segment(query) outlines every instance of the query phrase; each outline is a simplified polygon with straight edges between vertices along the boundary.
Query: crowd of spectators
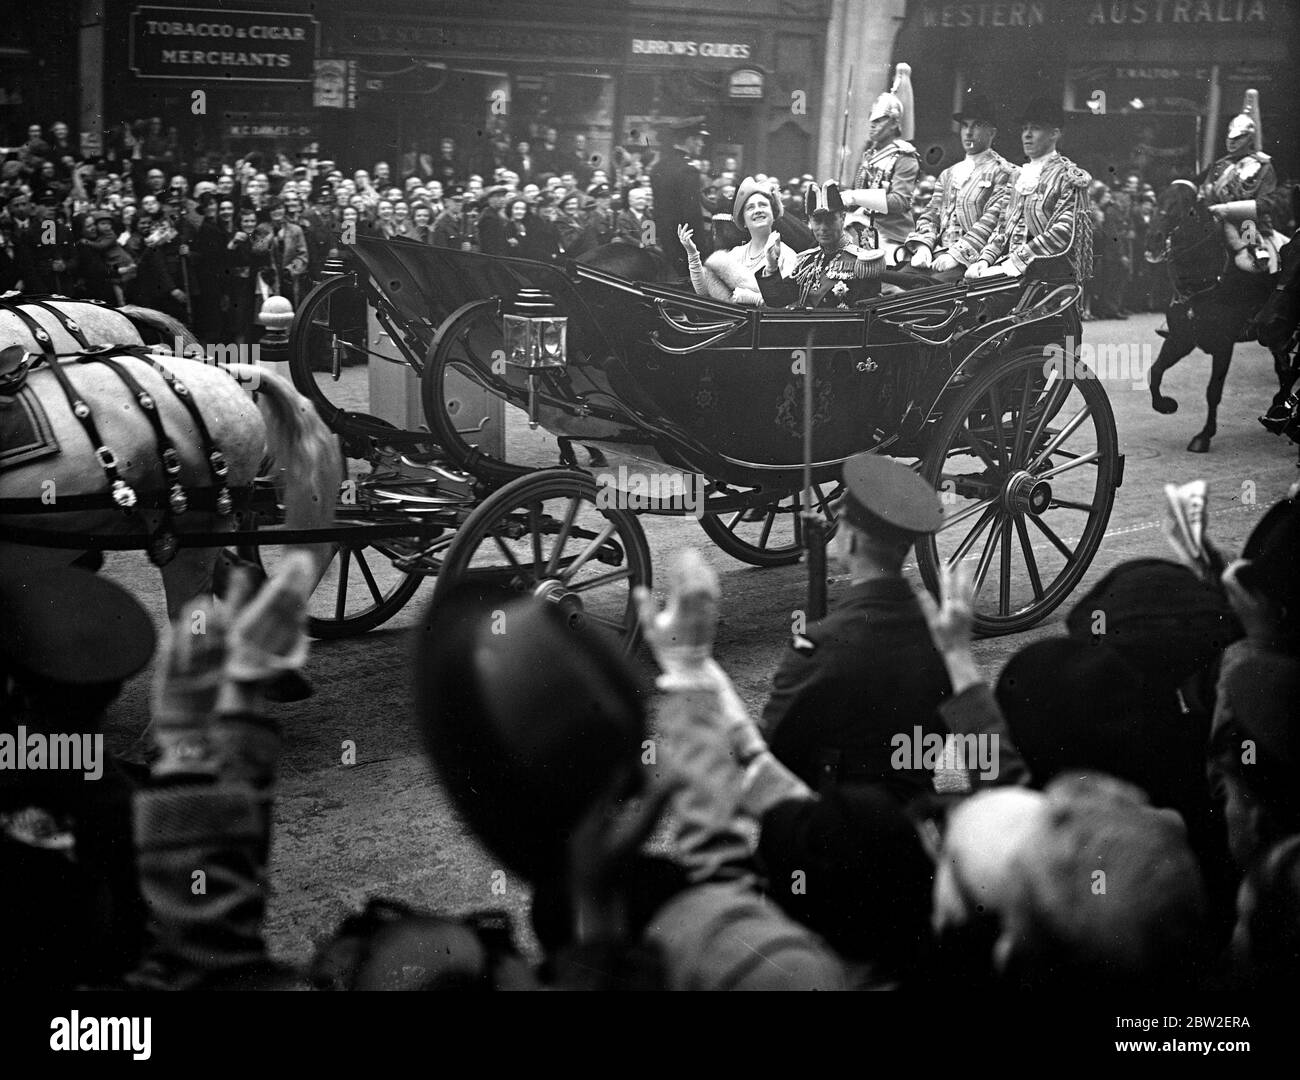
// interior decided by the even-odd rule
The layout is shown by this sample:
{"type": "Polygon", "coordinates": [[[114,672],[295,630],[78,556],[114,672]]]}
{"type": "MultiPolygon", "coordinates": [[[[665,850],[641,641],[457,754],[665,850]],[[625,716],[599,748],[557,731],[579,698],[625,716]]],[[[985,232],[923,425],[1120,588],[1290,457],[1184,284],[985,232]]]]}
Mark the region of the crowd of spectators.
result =
{"type": "MultiPolygon", "coordinates": [[[[532,889],[531,924],[543,956],[526,959],[501,912],[443,914],[376,897],[326,942],[307,972],[278,964],[265,945],[269,845],[281,732],[259,692],[267,679],[303,664],[305,607],[315,579],[309,555],[289,557],[259,590],[235,572],[223,603],[201,601],[164,632],[152,696],[154,759],[146,771],[112,760],[94,783],[37,773],[0,773],[0,856],[9,882],[0,910],[24,931],[0,959],[5,982],[33,989],[91,984],[159,988],[951,989],[1149,990],[1249,988],[1280,994],[1300,971],[1300,803],[1296,796],[1300,510],[1295,488],[1261,522],[1241,558],[1206,578],[1179,564],[1150,558],[1115,566],[1072,608],[1061,634],[1023,646],[995,678],[981,670],[972,650],[971,584],[960,571],[945,574],[939,599],[907,594],[901,570],[911,543],[870,520],[841,521],[834,552],[855,580],[876,581],[920,626],[911,677],[930,681],[932,693],[897,696],[878,657],[861,657],[862,705],[832,718],[867,763],[852,775],[828,773],[746,708],[711,653],[720,598],[716,580],[696,552],[686,552],[673,574],[664,611],[645,593],[638,597],[643,632],[662,673],[652,715],[646,685],[599,631],[571,623],[545,602],[473,584],[438,599],[417,631],[411,678],[413,720],[445,790],[480,843],[532,889]],[[947,731],[961,757],[897,748],[923,731],[947,731]]],[[[103,710],[153,650],[153,631],[139,603],[108,581],[72,569],[32,582],[0,574],[0,596],[23,630],[0,634],[6,693],[0,730],[54,735],[98,730],[103,710]],[[69,651],[68,634],[101,648],[69,651]]],[[[824,727],[832,720],[812,709],[796,722],[824,727]]]]}
{"type": "Polygon", "coordinates": [[[1090,190],[1090,211],[1093,221],[1093,243],[1094,265],[1085,295],[1083,317],[1087,319],[1124,319],[1130,314],[1166,310],[1171,300],[1171,288],[1166,267],[1148,262],[1145,257],[1147,233],[1156,212],[1156,191],[1137,173],[1128,173],[1120,186],[1113,188],[1102,180],[1094,180],[1090,190]]]}
{"type": "MultiPolygon", "coordinates": [[[[504,130],[495,133],[485,160],[467,161],[451,138],[441,139],[437,154],[406,154],[399,174],[382,161],[367,169],[305,153],[297,157],[253,152],[229,161],[207,153],[193,163],[185,161],[175,132],[153,118],[113,131],[106,156],[83,162],[71,143],[67,124],[32,125],[23,145],[0,149],[0,287],[155,307],[187,322],[202,340],[244,343],[260,335],[256,314],[264,297],[279,293],[296,304],[325,267],[358,232],[544,261],[572,257],[609,242],[656,246],[650,172],[654,151],[632,145],[616,148],[608,169],[595,168],[583,134],[575,134],[563,148],[555,128],[539,128],[533,141],[513,141],[504,130]]],[[[1155,191],[1134,172],[1114,188],[1098,180],[1091,191],[1095,263],[1084,305],[1084,318],[1124,318],[1128,313],[1163,310],[1169,299],[1168,274],[1142,257],[1146,231],[1154,213],[1155,191]]],[[[729,212],[741,174],[736,157],[700,161],[702,213],[729,212]]],[[[782,182],[758,173],[757,180],[778,190],[786,214],[803,218],[803,192],[811,173],[782,182]]],[[[917,185],[913,211],[922,209],[933,193],[934,177],[923,174],[917,185]]]]}

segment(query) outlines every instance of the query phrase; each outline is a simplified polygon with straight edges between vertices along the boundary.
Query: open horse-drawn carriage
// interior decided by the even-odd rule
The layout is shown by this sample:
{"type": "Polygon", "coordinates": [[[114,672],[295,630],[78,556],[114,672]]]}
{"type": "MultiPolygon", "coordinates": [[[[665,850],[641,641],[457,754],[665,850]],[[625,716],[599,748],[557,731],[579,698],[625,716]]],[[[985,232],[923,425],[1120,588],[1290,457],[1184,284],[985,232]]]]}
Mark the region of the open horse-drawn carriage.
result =
{"type": "Polygon", "coordinates": [[[831,516],[843,460],[866,450],[906,459],[942,494],[945,527],[917,545],[920,574],[934,589],[942,562],[974,561],[979,630],[992,634],[1023,630],[1045,617],[1079,583],[1101,541],[1123,473],[1112,412],[1103,387],[1077,359],[1079,287],[1072,282],[1000,280],[939,284],[879,297],[849,309],[792,310],[744,307],[702,298],[677,285],[632,282],[588,262],[555,266],[362,237],[350,269],[321,283],[296,313],[289,349],[292,379],[339,436],[352,466],[338,516],[384,528],[345,546],[317,599],[316,632],[335,633],[375,626],[400,608],[428,575],[443,589],[470,575],[534,593],[633,641],[635,633],[634,587],[651,581],[651,558],[638,513],[692,514],[723,551],[758,566],[795,562],[803,547],[800,506],[831,516]],[[368,413],[363,382],[369,366],[401,364],[419,377],[424,423],[405,430],[368,413]],[[470,386],[504,403],[503,438],[489,448],[470,386]],[[608,458],[598,469],[578,467],[584,452],[608,458]]]}

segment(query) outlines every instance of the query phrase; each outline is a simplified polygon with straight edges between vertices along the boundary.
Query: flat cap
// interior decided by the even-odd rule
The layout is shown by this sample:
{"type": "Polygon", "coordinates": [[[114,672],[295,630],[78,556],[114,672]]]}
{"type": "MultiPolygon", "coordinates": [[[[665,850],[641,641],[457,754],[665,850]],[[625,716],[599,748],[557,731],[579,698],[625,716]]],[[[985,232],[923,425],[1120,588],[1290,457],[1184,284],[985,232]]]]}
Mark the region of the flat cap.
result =
{"type": "Polygon", "coordinates": [[[59,684],[86,685],[123,682],[142,669],[153,655],[156,637],[152,621],[139,602],[116,583],[82,569],[62,568],[33,573],[0,572],[0,664],[59,684]]]}
{"type": "Polygon", "coordinates": [[[841,516],[847,522],[869,533],[889,529],[912,536],[937,532],[942,525],[943,513],[937,492],[911,468],[879,455],[864,453],[847,459],[843,467],[845,493],[841,502],[841,516]]]}

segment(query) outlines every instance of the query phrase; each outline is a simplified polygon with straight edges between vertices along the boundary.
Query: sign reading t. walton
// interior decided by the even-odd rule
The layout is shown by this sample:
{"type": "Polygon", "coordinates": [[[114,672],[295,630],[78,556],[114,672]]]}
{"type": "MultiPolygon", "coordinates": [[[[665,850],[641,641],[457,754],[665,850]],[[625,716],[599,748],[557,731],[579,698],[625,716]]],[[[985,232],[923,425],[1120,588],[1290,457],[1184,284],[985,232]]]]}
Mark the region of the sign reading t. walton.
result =
{"type": "Polygon", "coordinates": [[[144,78],[297,82],[313,80],[319,33],[319,22],[310,16],[281,12],[142,6],[131,12],[130,67],[137,76],[144,78]]]}

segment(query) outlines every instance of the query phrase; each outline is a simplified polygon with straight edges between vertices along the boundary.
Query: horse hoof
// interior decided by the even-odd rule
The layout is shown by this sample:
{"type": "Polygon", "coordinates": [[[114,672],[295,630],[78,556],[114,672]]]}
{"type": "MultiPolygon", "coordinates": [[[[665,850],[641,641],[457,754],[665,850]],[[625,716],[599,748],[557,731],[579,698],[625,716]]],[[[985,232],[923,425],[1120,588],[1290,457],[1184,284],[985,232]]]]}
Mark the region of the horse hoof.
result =
{"type": "Polygon", "coordinates": [[[1152,396],[1152,407],[1158,413],[1165,415],[1170,415],[1176,412],[1178,408],[1177,400],[1170,397],[1158,394],[1152,396]]]}
{"type": "Polygon", "coordinates": [[[1193,453],[1205,453],[1209,452],[1210,448],[1211,437],[1199,432],[1188,444],[1187,450],[1193,453]]]}

